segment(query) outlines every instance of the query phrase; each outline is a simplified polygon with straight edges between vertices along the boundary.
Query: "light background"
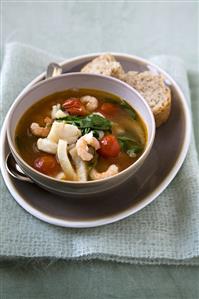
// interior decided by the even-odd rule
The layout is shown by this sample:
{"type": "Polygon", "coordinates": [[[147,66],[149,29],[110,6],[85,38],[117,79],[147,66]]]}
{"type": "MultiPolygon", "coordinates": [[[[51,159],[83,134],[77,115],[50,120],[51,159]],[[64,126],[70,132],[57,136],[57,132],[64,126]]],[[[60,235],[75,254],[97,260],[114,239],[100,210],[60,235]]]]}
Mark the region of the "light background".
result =
{"type": "Polygon", "coordinates": [[[191,69],[196,69],[198,62],[198,11],[199,7],[197,2],[190,1],[186,2],[182,1],[83,1],[2,1],[2,24],[3,42],[20,41],[43,49],[62,56],[65,58],[92,52],[107,51],[124,52],[139,55],[145,57],[160,54],[168,54],[180,56],[185,60],[187,66],[191,69]]]}
{"type": "MultiPolygon", "coordinates": [[[[1,1],[1,62],[2,64],[5,43],[17,41],[41,48],[66,58],[91,52],[108,51],[123,52],[146,57],[161,54],[176,55],[184,59],[190,78],[197,78],[192,81],[192,110],[196,110],[198,97],[198,76],[199,64],[198,60],[199,40],[199,6],[197,1],[147,1],[143,2],[127,1],[83,1],[1,1]]],[[[107,263],[97,261],[85,263],[68,263],[59,261],[55,263],[33,261],[6,261],[0,263],[1,298],[73,298],[125,298],[184,298],[195,299],[199,298],[199,272],[197,267],[138,266],[107,263]]],[[[194,117],[195,133],[198,140],[199,112],[195,111],[194,117]]]]}

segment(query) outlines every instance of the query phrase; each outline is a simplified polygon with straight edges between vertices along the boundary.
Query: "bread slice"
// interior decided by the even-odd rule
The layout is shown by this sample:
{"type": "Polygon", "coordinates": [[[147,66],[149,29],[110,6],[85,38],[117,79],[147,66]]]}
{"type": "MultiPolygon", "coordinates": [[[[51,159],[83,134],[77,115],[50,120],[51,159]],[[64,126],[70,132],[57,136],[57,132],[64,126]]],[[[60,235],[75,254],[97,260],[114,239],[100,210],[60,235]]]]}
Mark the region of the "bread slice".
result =
{"type": "Polygon", "coordinates": [[[143,97],[147,102],[152,110],[155,118],[156,123],[156,127],[158,127],[167,121],[170,113],[171,107],[171,93],[170,89],[166,85],[164,81],[164,77],[162,75],[154,74],[148,70],[140,73],[131,71],[121,76],[120,75],[120,79],[128,84],[137,90],[143,97]]]}
{"type": "Polygon", "coordinates": [[[93,60],[84,66],[81,70],[81,72],[86,73],[102,74],[103,75],[110,76],[118,78],[124,74],[124,71],[120,63],[116,61],[116,60],[113,55],[109,54],[104,54],[102,55],[97,57],[93,60]]]}
{"type": "Polygon", "coordinates": [[[164,81],[164,77],[161,75],[155,74],[149,71],[139,72],[130,71],[125,73],[120,63],[116,61],[113,55],[109,54],[104,54],[97,57],[82,68],[81,72],[99,74],[115,77],[125,82],[137,90],[143,97],[147,102],[152,110],[155,118],[156,123],[156,127],[158,127],[167,121],[170,114],[171,106],[171,92],[169,87],[167,87],[164,81]]]}

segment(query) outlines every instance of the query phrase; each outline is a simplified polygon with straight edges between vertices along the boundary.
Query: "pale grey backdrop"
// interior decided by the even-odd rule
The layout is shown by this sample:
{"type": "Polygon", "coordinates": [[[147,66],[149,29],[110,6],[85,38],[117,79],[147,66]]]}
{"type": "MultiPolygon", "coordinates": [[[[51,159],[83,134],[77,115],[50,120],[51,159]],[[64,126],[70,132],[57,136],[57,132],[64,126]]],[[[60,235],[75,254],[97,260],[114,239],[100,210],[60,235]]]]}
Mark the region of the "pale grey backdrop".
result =
{"type": "Polygon", "coordinates": [[[5,0],[2,4],[3,43],[16,40],[39,47],[65,57],[70,57],[90,52],[107,51],[125,52],[139,55],[144,57],[153,56],[157,54],[168,54],[177,55],[183,58],[189,68],[196,69],[196,61],[198,46],[198,5],[196,2],[170,1],[161,2],[157,1],[134,2],[122,1],[88,1],[83,3],[76,1],[35,1],[23,2],[17,1],[13,2],[5,0]]]}
{"type": "MultiPolygon", "coordinates": [[[[192,106],[194,113],[195,136],[198,140],[199,115],[198,110],[198,57],[198,3],[193,1],[185,2],[169,2],[149,1],[144,3],[121,1],[109,2],[95,1],[91,2],[65,1],[59,2],[51,1],[7,2],[1,2],[1,13],[2,27],[1,33],[2,41],[1,46],[2,54],[5,42],[18,41],[38,47],[64,57],[70,57],[91,52],[106,51],[113,51],[131,53],[146,57],[162,54],[176,55],[183,58],[188,69],[192,90],[192,106]]],[[[40,262],[27,260],[25,261],[6,261],[0,264],[1,298],[115,298],[191,298],[195,299],[199,298],[199,272],[197,267],[139,266],[99,262],[76,263],[60,261],[54,264],[47,261],[40,262]]]]}

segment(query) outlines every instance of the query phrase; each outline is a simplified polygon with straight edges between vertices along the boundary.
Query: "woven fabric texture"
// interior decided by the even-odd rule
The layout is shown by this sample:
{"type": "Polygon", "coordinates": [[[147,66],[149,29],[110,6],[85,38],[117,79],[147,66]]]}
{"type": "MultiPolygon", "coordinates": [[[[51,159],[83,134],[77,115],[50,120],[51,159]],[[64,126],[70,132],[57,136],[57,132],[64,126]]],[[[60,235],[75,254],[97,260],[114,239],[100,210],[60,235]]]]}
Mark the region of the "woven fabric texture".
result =
{"type": "MultiPolygon", "coordinates": [[[[84,259],[98,258],[105,260],[111,260],[123,262],[146,264],[199,264],[199,176],[197,155],[193,136],[187,157],[180,171],[169,186],[154,202],[138,213],[114,224],[92,229],[70,229],[53,226],[42,222],[30,215],[18,206],[8,191],[1,178],[0,213],[0,259],[19,257],[47,257],[69,259],[84,259]]],[[[2,122],[10,106],[18,94],[33,78],[44,70],[50,61],[61,61],[61,58],[55,57],[44,52],[21,44],[12,43],[7,45],[1,73],[2,86],[1,103],[1,120],[2,122]]],[[[188,82],[183,62],[176,57],[160,56],[150,59],[167,71],[180,85],[188,101],[190,101],[188,82]]]]}

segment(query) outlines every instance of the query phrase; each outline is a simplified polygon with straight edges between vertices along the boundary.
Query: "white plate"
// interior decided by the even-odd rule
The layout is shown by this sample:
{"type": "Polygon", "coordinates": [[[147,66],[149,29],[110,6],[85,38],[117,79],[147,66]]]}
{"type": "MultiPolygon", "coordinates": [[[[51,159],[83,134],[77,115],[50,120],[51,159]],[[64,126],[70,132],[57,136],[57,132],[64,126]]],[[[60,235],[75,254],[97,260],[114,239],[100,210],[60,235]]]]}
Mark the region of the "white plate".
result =
{"type": "MultiPolygon", "coordinates": [[[[67,198],[67,199],[51,194],[32,184],[24,183],[13,180],[7,173],[5,163],[5,158],[9,150],[6,137],[6,130],[9,111],[2,127],[0,143],[0,155],[1,169],[4,180],[10,192],[19,205],[36,217],[46,222],[56,225],[68,227],[89,227],[98,226],[114,222],[124,218],[137,212],[153,201],[169,184],[178,172],[186,156],[190,139],[191,124],[188,106],[185,98],[181,90],[172,78],[157,66],[143,59],[133,56],[123,54],[113,53],[117,60],[120,61],[126,71],[131,70],[136,70],[141,71],[151,69],[163,74],[167,79],[172,91],[172,104],[171,115],[167,123],[157,130],[154,146],[147,160],[135,176],[118,188],[95,197],[96,198],[89,198],[84,201],[76,199],[67,198]],[[164,141],[169,139],[169,143],[164,141]]],[[[80,70],[80,67],[99,54],[92,54],[71,59],[63,62],[64,72],[76,71],[80,70]]],[[[31,82],[22,92],[29,88],[37,82],[45,78],[43,73],[31,82]]]]}

